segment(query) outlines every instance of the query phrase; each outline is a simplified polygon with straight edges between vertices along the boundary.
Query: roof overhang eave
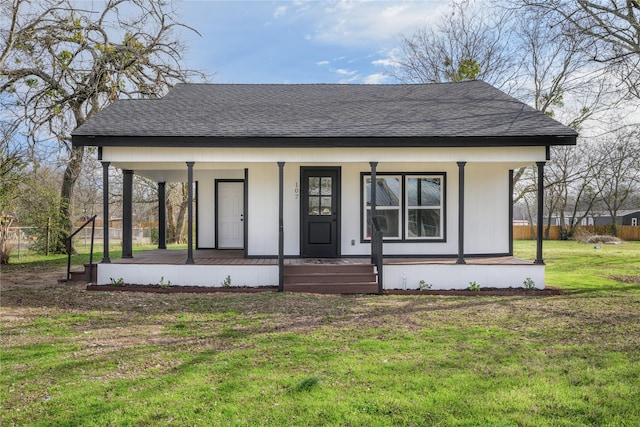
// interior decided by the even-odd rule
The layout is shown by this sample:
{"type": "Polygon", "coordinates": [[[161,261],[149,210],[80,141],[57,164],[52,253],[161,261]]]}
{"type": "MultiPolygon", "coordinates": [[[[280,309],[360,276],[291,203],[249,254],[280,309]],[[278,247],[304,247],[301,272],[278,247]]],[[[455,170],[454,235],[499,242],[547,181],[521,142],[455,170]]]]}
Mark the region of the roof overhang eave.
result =
{"type": "Polygon", "coordinates": [[[573,135],[491,136],[391,136],[379,137],[371,136],[291,137],[229,137],[207,136],[136,136],[114,135],[72,135],[72,142],[74,146],[119,147],[177,147],[220,148],[226,147],[255,148],[297,148],[304,147],[308,148],[347,147],[486,147],[576,145],[577,134],[573,135]]]}

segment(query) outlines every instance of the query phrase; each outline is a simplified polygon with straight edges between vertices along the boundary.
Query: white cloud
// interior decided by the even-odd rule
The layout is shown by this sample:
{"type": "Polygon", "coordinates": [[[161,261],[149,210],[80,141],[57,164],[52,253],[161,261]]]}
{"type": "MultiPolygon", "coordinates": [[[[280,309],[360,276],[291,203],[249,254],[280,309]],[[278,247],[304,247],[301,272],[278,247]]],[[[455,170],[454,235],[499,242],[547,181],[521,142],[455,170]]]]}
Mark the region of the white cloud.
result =
{"type": "Polygon", "coordinates": [[[383,58],[385,59],[380,59],[372,61],[372,65],[383,67],[393,67],[396,62],[390,58],[383,58]]]}
{"type": "Polygon", "coordinates": [[[374,73],[364,78],[364,83],[367,84],[383,84],[387,82],[390,78],[389,76],[382,73],[374,73]]]}
{"type": "Polygon", "coordinates": [[[371,64],[377,67],[388,68],[393,68],[397,66],[399,61],[399,57],[401,53],[399,48],[396,47],[385,52],[379,52],[386,56],[385,57],[371,61],[371,64]]]}
{"type": "Polygon", "coordinates": [[[329,65],[329,61],[325,60],[321,61],[316,62],[316,65],[321,66],[329,65]]]}
{"type": "Polygon", "coordinates": [[[386,42],[402,34],[410,35],[417,29],[433,21],[447,4],[446,0],[412,1],[393,2],[389,1],[355,1],[341,0],[324,9],[324,14],[318,17],[314,39],[323,43],[344,46],[370,45],[375,43],[386,42]]]}
{"type": "Polygon", "coordinates": [[[336,69],[335,72],[336,73],[340,75],[352,76],[357,74],[357,71],[342,69],[336,69]]]}
{"type": "Polygon", "coordinates": [[[382,15],[384,18],[391,19],[400,14],[406,9],[406,5],[394,5],[383,10],[382,15]]]}
{"type": "Polygon", "coordinates": [[[274,18],[277,18],[286,14],[288,7],[283,5],[277,7],[274,12],[273,15],[274,18]]]}

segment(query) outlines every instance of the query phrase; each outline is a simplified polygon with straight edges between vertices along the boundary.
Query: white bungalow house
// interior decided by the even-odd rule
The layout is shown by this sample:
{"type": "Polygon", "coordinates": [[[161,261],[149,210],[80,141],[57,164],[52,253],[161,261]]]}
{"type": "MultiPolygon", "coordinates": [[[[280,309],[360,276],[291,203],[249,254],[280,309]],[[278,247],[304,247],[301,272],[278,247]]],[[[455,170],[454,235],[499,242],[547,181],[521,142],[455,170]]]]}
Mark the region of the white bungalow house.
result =
{"type": "Polygon", "coordinates": [[[235,286],[278,286],[280,290],[299,290],[303,284],[326,283],[316,291],[375,292],[397,288],[417,288],[420,280],[436,289],[465,289],[472,281],[483,287],[520,287],[528,277],[540,288],[545,285],[541,235],[535,261],[514,259],[512,247],[512,170],[537,163],[540,180],[552,145],[575,145],[577,133],[482,81],[454,83],[408,85],[342,85],[324,84],[290,85],[178,84],[161,100],[118,100],[73,132],[73,145],[97,147],[103,165],[105,193],[104,218],[108,217],[109,166],[124,170],[123,260],[111,260],[106,255],[98,267],[98,284],[108,284],[111,278],[122,278],[126,283],[157,284],[161,278],[176,285],[220,286],[229,277],[235,286]],[[160,245],[158,251],[133,255],[131,245],[132,178],[134,173],[157,181],[159,188],[160,245]],[[164,249],[164,190],[166,182],[187,182],[190,190],[188,250],[175,252],[164,249]],[[351,266],[354,270],[333,270],[351,266]]]}

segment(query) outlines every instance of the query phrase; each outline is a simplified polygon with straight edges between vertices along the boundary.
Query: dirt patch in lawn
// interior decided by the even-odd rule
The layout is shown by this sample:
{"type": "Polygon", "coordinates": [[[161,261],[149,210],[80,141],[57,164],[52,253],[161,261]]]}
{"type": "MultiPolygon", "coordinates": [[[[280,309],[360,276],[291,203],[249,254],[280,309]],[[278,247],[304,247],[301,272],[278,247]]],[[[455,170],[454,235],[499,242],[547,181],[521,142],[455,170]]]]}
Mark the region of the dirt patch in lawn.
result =
{"type": "MultiPolygon", "coordinates": [[[[217,287],[177,286],[164,287],[156,285],[125,285],[121,286],[103,285],[89,285],[85,288],[89,291],[120,292],[165,293],[248,293],[275,292],[279,289],[276,287],[262,287],[258,288],[242,287],[221,288],[217,287]]],[[[383,294],[390,295],[437,295],[444,296],[448,295],[455,296],[547,296],[558,295],[562,293],[559,289],[551,288],[528,290],[521,288],[485,288],[478,291],[464,290],[403,290],[395,289],[385,290],[383,294]]]]}
{"type": "Polygon", "coordinates": [[[157,285],[125,285],[121,286],[105,285],[87,285],[86,290],[90,291],[125,292],[163,293],[249,293],[274,292],[279,289],[276,287],[261,287],[257,288],[245,287],[231,287],[227,288],[215,287],[181,286],[171,286],[165,287],[157,285]]]}
{"type": "Polygon", "coordinates": [[[42,289],[58,285],[58,280],[66,277],[66,267],[58,267],[54,268],[50,267],[34,267],[26,268],[22,266],[14,266],[2,266],[0,273],[0,289],[3,291],[18,289],[42,289]]]}
{"type": "Polygon", "coordinates": [[[466,290],[389,290],[385,291],[385,294],[396,295],[441,295],[464,296],[550,296],[563,294],[561,290],[554,288],[548,287],[544,289],[527,290],[523,288],[482,288],[478,291],[466,290]]]}
{"type": "Polygon", "coordinates": [[[634,284],[640,284],[640,276],[610,276],[610,279],[621,282],[625,283],[634,284]]]}
{"type": "MultiPolygon", "coordinates": [[[[87,284],[82,282],[76,282],[58,283],[59,280],[65,277],[66,269],[62,267],[50,269],[36,268],[27,269],[26,268],[4,268],[0,276],[0,289],[4,291],[17,290],[43,290],[49,288],[54,288],[64,292],[66,298],[73,299],[75,294],[79,298],[85,298],[83,290],[110,292],[135,292],[165,294],[170,293],[247,293],[276,292],[278,287],[263,287],[259,288],[241,287],[222,288],[217,287],[177,286],[164,287],[156,285],[128,285],[120,286],[87,284]],[[76,290],[81,293],[69,293],[70,290],[76,290]]],[[[522,288],[492,288],[486,287],[478,291],[462,290],[409,290],[393,289],[385,290],[384,294],[393,295],[425,295],[478,296],[547,296],[558,295],[562,293],[559,289],[548,287],[544,289],[526,290],[522,288]]],[[[640,278],[634,276],[612,277],[612,278],[627,283],[640,283],[640,278]]]]}

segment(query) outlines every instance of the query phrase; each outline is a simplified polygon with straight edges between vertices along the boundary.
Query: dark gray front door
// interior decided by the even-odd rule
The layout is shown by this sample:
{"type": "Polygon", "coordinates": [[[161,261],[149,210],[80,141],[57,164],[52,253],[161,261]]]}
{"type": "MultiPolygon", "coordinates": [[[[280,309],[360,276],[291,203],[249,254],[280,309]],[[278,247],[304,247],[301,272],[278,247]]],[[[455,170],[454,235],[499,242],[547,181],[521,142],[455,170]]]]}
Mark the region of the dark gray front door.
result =
{"type": "Polygon", "coordinates": [[[340,167],[301,167],[301,253],[302,257],[338,257],[340,249],[339,241],[340,219],[340,167]]]}

